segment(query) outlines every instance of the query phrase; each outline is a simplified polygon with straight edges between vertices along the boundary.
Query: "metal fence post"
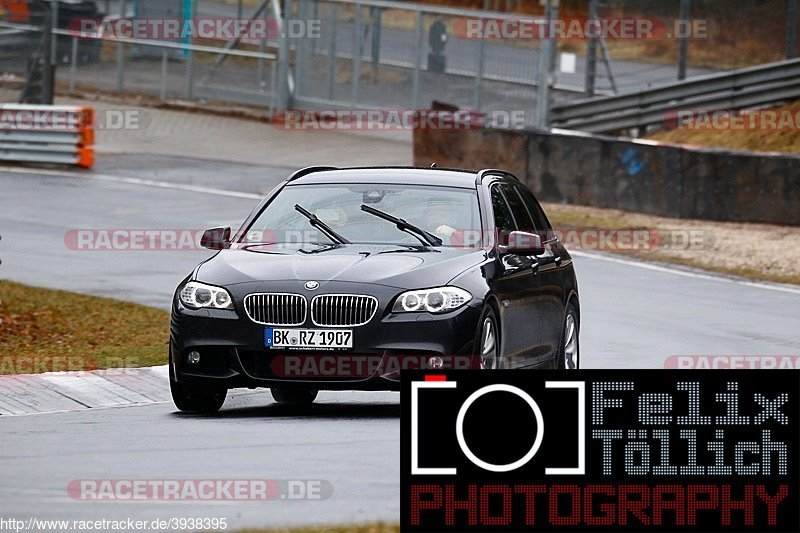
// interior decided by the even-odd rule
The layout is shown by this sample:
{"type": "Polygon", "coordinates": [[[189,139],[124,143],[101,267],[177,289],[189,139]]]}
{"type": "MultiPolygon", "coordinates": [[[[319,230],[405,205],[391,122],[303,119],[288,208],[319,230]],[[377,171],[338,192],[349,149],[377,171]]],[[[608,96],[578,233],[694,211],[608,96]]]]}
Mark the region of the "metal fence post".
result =
{"type": "MultiPolygon", "coordinates": [[[[185,75],[186,77],[185,81],[186,85],[186,96],[187,100],[192,100],[194,97],[194,52],[191,50],[187,50],[186,53],[185,75]]],[[[191,5],[191,17],[195,19],[197,11],[197,3],[195,0],[191,5]]],[[[185,37],[189,45],[193,44],[193,35],[186,35],[185,37]]]]}
{"type": "Polygon", "coordinates": [[[796,54],[797,30],[798,6],[798,0],[788,0],[787,13],[787,49],[786,58],[791,59],[795,58],[796,54]]]}
{"type": "Polygon", "coordinates": [[[334,96],[335,76],[337,58],[336,56],[338,21],[339,8],[337,4],[332,5],[331,25],[328,50],[327,81],[327,96],[328,100],[333,100],[334,96]]]}
{"type": "MultiPolygon", "coordinates": [[[[585,97],[593,97],[595,93],[596,79],[597,55],[597,48],[599,36],[592,33],[589,38],[587,52],[587,60],[585,83],[585,97]]],[[[595,25],[598,18],[597,0],[590,0],[589,9],[589,18],[595,25]]]]}
{"type": "Polygon", "coordinates": [[[371,58],[373,66],[374,78],[374,83],[377,83],[378,79],[378,75],[380,58],[381,40],[382,24],[382,8],[376,7],[372,7],[372,18],[371,25],[372,37],[371,58]]]}
{"type": "MultiPolygon", "coordinates": [[[[58,35],[53,33],[50,44],[51,46],[49,53],[49,59],[48,63],[54,68],[58,60],[57,56],[58,44],[58,35]]],[[[59,0],[51,0],[52,24],[50,29],[51,33],[55,30],[59,28],[59,0]]]]}
{"type": "Polygon", "coordinates": [[[482,34],[479,40],[479,51],[477,59],[477,67],[475,75],[474,94],[474,108],[479,111],[481,107],[482,85],[482,78],[485,65],[485,42],[486,40],[482,34]]]}
{"type": "Polygon", "coordinates": [[[53,43],[56,37],[53,31],[56,24],[53,11],[46,9],[43,24],[43,38],[41,48],[41,60],[39,63],[42,69],[41,89],[37,103],[51,106],[54,102],[55,76],[56,65],[53,58],[53,43]]]}
{"type": "Polygon", "coordinates": [[[683,22],[682,35],[680,36],[679,51],[678,79],[682,80],[686,79],[687,73],[688,51],[688,42],[689,36],[685,34],[688,26],[691,8],[691,0],[681,0],[680,5],[680,12],[679,19],[683,22]]]}
{"type": "MultiPolygon", "coordinates": [[[[126,45],[123,43],[119,43],[117,50],[117,88],[118,92],[124,92],[124,83],[126,56],[126,45]]],[[[126,16],[127,8],[127,0],[120,0],[120,17],[124,18],[126,16]]]]}
{"type": "Polygon", "coordinates": [[[274,60],[271,63],[271,89],[270,94],[269,117],[271,120],[274,116],[276,103],[277,89],[278,78],[277,71],[277,64],[274,60]]]}
{"type": "Polygon", "coordinates": [[[78,53],[78,41],[77,37],[73,37],[71,44],[71,59],[69,75],[69,93],[71,96],[75,94],[76,76],[78,53]]]}
{"type": "MultiPolygon", "coordinates": [[[[258,63],[258,80],[259,90],[263,91],[266,84],[265,78],[266,74],[266,66],[264,58],[259,58],[258,63]]],[[[263,54],[266,50],[266,40],[262,38],[259,42],[259,53],[263,54]]]]}
{"type": "Polygon", "coordinates": [[[284,7],[281,16],[283,20],[282,29],[283,29],[279,43],[278,93],[277,104],[279,109],[289,109],[291,104],[290,100],[289,79],[289,50],[288,21],[291,10],[291,0],[284,0],[284,7]]]}
{"type": "Polygon", "coordinates": [[[412,101],[413,109],[416,110],[420,109],[420,81],[422,64],[423,50],[424,17],[422,11],[417,11],[416,16],[416,48],[412,88],[412,101]]]}
{"type": "MultiPolygon", "coordinates": [[[[299,95],[302,89],[305,85],[305,74],[307,70],[305,63],[305,39],[302,36],[293,38],[295,51],[295,96],[299,95]]],[[[297,15],[300,20],[304,20],[307,0],[297,0],[298,4],[297,8],[298,10],[297,15]]]]}
{"type": "Polygon", "coordinates": [[[356,9],[356,28],[354,36],[355,40],[354,44],[353,57],[352,91],[351,98],[351,103],[354,108],[359,99],[360,90],[361,74],[362,48],[363,36],[363,5],[359,3],[356,9]]]}
{"type": "Polygon", "coordinates": [[[119,42],[117,45],[117,92],[124,92],[124,80],[125,58],[125,43],[119,42]]]}
{"type": "Polygon", "coordinates": [[[545,11],[546,37],[543,44],[545,46],[540,46],[538,57],[538,80],[536,108],[537,110],[536,122],[537,126],[544,128],[548,127],[549,123],[550,91],[550,75],[552,63],[553,52],[555,48],[553,19],[554,15],[553,0],[545,0],[545,11]]]}
{"type": "Polygon", "coordinates": [[[164,48],[162,51],[162,60],[160,94],[160,101],[166,101],[167,88],[168,66],[168,49],[164,48]]]}

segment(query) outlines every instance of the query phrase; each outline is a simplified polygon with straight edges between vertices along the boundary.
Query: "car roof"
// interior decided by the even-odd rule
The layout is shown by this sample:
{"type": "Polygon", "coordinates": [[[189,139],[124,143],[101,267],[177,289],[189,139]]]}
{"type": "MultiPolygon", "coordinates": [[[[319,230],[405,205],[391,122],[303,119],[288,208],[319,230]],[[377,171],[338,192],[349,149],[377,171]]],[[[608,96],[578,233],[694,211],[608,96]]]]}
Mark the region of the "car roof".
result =
{"type": "Polygon", "coordinates": [[[300,171],[290,178],[291,184],[359,183],[403,184],[416,185],[429,185],[468,188],[475,189],[478,172],[470,170],[435,168],[409,167],[360,167],[336,169],[329,167],[316,167],[300,171]]]}

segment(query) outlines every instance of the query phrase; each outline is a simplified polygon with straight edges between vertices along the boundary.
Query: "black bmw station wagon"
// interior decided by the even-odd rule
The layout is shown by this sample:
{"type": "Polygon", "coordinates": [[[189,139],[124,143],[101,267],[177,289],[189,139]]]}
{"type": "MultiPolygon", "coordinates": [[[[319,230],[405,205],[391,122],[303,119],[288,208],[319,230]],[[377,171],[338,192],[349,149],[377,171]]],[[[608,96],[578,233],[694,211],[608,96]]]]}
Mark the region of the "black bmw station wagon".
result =
{"type": "Polygon", "coordinates": [[[320,390],[398,390],[401,368],[578,368],[580,308],[576,278],[571,257],[559,241],[535,196],[515,176],[500,170],[471,171],[398,167],[352,168],[311,167],[295,173],[264,198],[235,234],[226,227],[207,230],[200,244],[219,252],[199,265],[177,288],[172,306],[169,373],[173,400],[180,410],[214,412],[221,407],[230,388],[267,386],[279,403],[311,404],[320,390]]]}

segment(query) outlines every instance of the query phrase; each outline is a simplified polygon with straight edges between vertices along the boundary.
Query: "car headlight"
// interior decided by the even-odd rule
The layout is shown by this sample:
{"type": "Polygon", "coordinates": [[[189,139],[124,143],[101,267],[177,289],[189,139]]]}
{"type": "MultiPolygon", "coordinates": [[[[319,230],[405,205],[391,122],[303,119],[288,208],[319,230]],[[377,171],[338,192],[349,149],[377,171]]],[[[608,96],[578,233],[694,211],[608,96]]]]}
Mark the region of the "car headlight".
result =
{"type": "Polygon", "coordinates": [[[411,291],[403,293],[398,297],[392,310],[393,313],[416,312],[443,313],[454,310],[464,305],[472,299],[472,295],[468,291],[455,287],[439,287],[439,288],[411,291]]]}
{"type": "Polygon", "coordinates": [[[233,309],[233,303],[230,294],[226,289],[192,281],[186,284],[180,293],[180,301],[189,308],[202,308],[233,309]]]}

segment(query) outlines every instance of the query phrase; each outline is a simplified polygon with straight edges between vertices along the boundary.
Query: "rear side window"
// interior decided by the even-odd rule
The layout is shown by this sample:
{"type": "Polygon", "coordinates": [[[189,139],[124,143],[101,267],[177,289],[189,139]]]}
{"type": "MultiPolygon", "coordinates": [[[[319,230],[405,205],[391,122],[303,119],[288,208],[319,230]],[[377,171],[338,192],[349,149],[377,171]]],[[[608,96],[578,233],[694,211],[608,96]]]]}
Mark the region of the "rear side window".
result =
{"type": "Polygon", "coordinates": [[[520,195],[532,218],[536,233],[539,233],[544,241],[552,240],[553,236],[552,228],[544,212],[539,203],[531,191],[524,187],[514,187],[520,195]]]}
{"type": "Polygon", "coordinates": [[[536,225],[524,203],[517,191],[517,187],[510,185],[503,185],[499,187],[503,192],[517,224],[517,229],[522,231],[535,232],[539,229],[536,225]]]}
{"type": "Polygon", "coordinates": [[[511,231],[517,229],[517,226],[508,204],[499,186],[493,186],[491,189],[491,195],[494,214],[494,218],[496,229],[503,231],[511,231]]]}

